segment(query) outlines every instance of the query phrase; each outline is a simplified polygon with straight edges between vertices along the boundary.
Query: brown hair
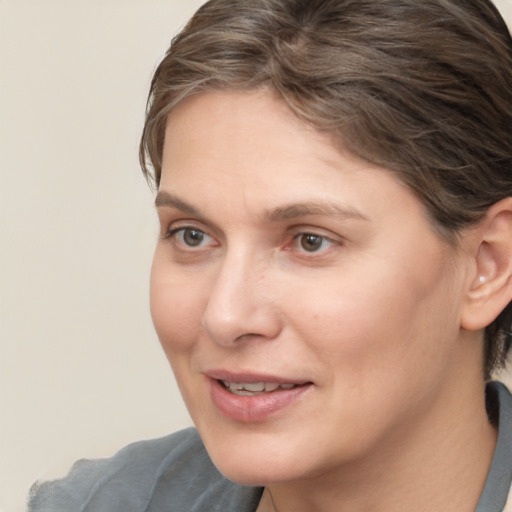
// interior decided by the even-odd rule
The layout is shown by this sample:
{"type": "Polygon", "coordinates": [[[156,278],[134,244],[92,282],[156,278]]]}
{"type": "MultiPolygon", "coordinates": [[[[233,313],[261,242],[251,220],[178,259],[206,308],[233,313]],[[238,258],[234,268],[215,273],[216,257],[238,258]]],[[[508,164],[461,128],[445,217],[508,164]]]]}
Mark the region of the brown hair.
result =
{"type": "MultiPolygon", "coordinates": [[[[297,116],[321,131],[328,133],[363,159],[391,170],[413,191],[424,205],[436,229],[449,243],[455,243],[460,230],[480,220],[491,205],[512,194],[512,40],[504,21],[489,0],[211,0],[202,6],[184,29],[174,39],[152,80],[140,150],[142,169],[149,181],[159,186],[167,115],[175,105],[190,95],[213,89],[248,90],[268,86],[276,90],[297,116]]],[[[503,365],[511,343],[512,304],[485,330],[485,376],[503,365]]]]}

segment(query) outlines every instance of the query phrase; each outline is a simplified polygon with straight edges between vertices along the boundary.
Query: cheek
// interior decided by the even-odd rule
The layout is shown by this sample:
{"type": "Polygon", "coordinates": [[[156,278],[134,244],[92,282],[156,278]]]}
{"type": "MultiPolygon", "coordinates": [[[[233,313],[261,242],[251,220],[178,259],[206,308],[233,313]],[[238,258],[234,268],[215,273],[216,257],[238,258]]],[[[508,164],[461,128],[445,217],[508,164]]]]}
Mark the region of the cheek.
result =
{"type": "Polygon", "coordinates": [[[200,328],[204,305],[203,294],[195,284],[194,280],[181,273],[173,271],[169,266],[161,262],[161,258],[156,253],[151,272],[150,291],[150,302],[151,314],[158,337],[167,355],[188,350],[193,343],[200,328]]]}
{"type": "Polygon", "coordinates": [[[370,367],[371,375],[377,377],[379,368],[389,376],[400,374],[401,368],[408,372],[420,366],[444,349],[440,345],[444,337],[454,338],[458,325],[456,310],[453,306],[457,301],[451,300],[442,265],[432,267],[431,272],[411,270],[401,266],[384,263],[383,265],[366,266],[366,273],[354,272],[348,277],[320,282],[306,294],[298,292],[294,293],[298,299],[289,305],[288,317],[295,318],[295,328],[308,343],[314,346],[316,356],[326,364],[338,366],[337,371],[355,378],[366,378],[370,367]]]}

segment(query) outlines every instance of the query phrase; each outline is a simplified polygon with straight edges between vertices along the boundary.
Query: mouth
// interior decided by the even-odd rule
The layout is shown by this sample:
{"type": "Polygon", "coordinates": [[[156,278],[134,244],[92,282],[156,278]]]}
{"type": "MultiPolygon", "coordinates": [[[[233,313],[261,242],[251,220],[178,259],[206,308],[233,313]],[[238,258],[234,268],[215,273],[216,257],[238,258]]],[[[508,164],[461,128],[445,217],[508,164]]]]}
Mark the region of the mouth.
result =
{"type": "Polygon", "coordinates": [[[262,422],[279,414],[285,414],[285,410],[300,402],[315,387],[312,381],[290,379],[267,375],[247,373],[241,374],[234,374],[222,371],[213,371],[206,373],[210,383],[210,395],[213,403],[219,412],[230,419],[243,423],[262,422]]]}
{"type": "Polygon", "coordinates": [[[233,382],[219,379],[218,383],[231,393],[240,396],[258,396],[276,392],[277,391],[288,391],[298,387],[306,385],[307,383],[302,384],[288,383],[264,382],[245,383],[241,382],[233,382]]]}

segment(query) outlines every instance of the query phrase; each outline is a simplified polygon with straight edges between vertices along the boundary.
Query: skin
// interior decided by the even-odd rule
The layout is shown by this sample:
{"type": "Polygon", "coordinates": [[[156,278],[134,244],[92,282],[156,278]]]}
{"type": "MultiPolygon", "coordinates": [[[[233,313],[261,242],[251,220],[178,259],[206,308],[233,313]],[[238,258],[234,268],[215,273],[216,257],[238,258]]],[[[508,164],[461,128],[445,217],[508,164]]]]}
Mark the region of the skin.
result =
{"type": "Polygon", "coordinates": [[[461,327],[467,306],[467,296],[478,276],[477,254],[480,232],[468,232],[456,249],[437,236],[418,199],[390,173],[335,147],[329,138],[304,125],[269,89],[253,92],[207,92],[183,101],[169,116],[163,158],[162,180],[156,203],[162,232],[156,248],[151,278],[151,310],[158,336],[172,367],[185,402],[214,463],[230,479],[245,484],[267,486],[257,512],[276,510],[313,511],[473,511],[480,496],[497,437],[485,414],[481,329],[466,330],[461,327]],[[309,382],[307,389],[296,401],[261,421],[239,421],[225,416],[212,401],[209,373],[212,369],[278,376],[284,380],[309,382]],[[292,209],[288,205],[310,205],[292,209]]]}

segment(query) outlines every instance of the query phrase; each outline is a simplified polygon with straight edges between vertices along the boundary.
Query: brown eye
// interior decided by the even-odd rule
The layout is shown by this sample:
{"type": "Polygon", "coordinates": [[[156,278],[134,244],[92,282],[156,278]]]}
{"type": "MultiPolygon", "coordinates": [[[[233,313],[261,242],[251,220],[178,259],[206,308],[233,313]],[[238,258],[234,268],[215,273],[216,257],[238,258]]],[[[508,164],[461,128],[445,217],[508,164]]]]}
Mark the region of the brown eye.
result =
{"type": "Polygon", "coordinates": [[[325,241],[325,238],[321,236],[313,234],[300,234],[300,244],[303,249],[308,252],[315,252],[322,248],[325,241]]]}

